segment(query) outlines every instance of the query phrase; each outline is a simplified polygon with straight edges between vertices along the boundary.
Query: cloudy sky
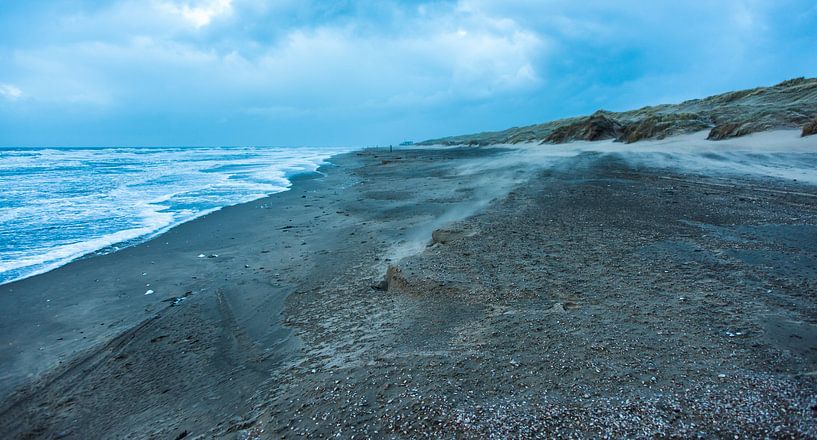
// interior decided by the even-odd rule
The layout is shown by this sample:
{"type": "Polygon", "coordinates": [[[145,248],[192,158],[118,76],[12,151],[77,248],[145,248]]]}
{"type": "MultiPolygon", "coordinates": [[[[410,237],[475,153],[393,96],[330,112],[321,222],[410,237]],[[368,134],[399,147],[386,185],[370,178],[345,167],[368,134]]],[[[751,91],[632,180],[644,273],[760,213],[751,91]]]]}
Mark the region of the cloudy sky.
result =
{"type": "Polygon", "coordinates": [[[592,0],[324,1],[301,0],[98,0],[32,1],[0,0],[0,146],[118,145],[374,145],[517,126],[604,109],[620,110],[775,83],[795,76],[817,76],[817,3],[812,0],[592,0]]]}

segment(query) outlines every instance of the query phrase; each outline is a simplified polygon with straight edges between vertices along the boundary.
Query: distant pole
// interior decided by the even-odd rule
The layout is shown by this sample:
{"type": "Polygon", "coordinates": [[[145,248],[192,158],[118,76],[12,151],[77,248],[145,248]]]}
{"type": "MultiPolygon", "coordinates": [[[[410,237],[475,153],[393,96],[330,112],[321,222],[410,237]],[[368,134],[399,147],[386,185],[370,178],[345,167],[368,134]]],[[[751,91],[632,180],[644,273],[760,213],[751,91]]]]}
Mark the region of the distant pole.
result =
{"type": "Polygon", "coordinates": [[[392,146],[390,143],[389,150],[391,154],[392,151],[392,146]]]}

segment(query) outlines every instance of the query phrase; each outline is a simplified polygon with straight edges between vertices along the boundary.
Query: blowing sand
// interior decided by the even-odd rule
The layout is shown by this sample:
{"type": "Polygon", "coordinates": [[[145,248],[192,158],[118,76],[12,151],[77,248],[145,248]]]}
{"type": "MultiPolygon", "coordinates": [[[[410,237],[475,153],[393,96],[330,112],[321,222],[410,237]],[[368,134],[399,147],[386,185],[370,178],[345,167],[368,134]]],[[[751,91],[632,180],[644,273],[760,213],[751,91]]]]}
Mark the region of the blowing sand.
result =
{"type": "MultiPolygon", "coordinates": [[[[0,355],[2,360],[0,430],[3,437],[124,438],[435,437],[630,436],[817,436],[817,188],[808,181],[730,165],[702,150],[689,153],[722,164],[718,170],[676,167],[673,155],[574,151],[526,156],[517,150],[452,148],[361,152],[338,156],[324,177],[298,180],[291,191],[215,213],[179,227],[147,243],[109,255],[86,258],[49,273],[1,287],[0,355]]],[[[806,151],[767,152],[774,160],[813,163],[806,151]]]]}

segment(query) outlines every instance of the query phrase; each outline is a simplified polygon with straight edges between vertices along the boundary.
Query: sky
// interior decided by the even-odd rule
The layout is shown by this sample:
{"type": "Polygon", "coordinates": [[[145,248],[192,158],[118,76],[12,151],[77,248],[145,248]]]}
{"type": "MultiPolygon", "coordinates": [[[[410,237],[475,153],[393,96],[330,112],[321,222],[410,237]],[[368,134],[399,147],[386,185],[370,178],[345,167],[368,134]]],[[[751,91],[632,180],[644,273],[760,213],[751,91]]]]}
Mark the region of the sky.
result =
{"type": "Polygon", "coordinates": [[[587,0],[325,1],[303,0],[0,0],[0,146],[161,146],[178,145],[371,146],[527,125],[604,109],[618,111],[775,83],[798,76],[817,77],[817,3],[813,0],[587,0]]]}

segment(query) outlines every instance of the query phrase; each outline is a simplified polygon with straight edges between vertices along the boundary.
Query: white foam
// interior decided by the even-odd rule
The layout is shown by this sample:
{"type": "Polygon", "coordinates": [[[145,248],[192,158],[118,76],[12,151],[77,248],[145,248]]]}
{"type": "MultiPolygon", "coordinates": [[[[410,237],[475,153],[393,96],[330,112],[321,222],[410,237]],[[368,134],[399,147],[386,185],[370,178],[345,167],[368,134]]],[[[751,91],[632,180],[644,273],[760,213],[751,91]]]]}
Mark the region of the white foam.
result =
{"type": "Polygon", "coordinates": [[[121,148],[99,149],[34,149],[0,150],[0,284],[50,270],[89,253],[121,243],[148,239],[174,226],[229,205],[245,202],[288,189],[291,184],[287,176],[300,172],[315,171],[330,156],[348,150],[344,148],[121,148]]]}
{"type": "Polygon", "coordinates": [[[42,249],[28,256],[23,256],[13,260],[0,262],[0,273],[23,268],[41,265],[38,269],[30,271],[27,276],[46,272],[87,254],[107,247],[112,245],[148,235],[154,232],[160,231],[170,225],[172,220],[172,214],[167,214],[164,221],[158,221],[158,217],[155,213],[150,217],[154,220],[144,227],[125,230],[80,242],[58,246],[52,249],[42,249]]]}

